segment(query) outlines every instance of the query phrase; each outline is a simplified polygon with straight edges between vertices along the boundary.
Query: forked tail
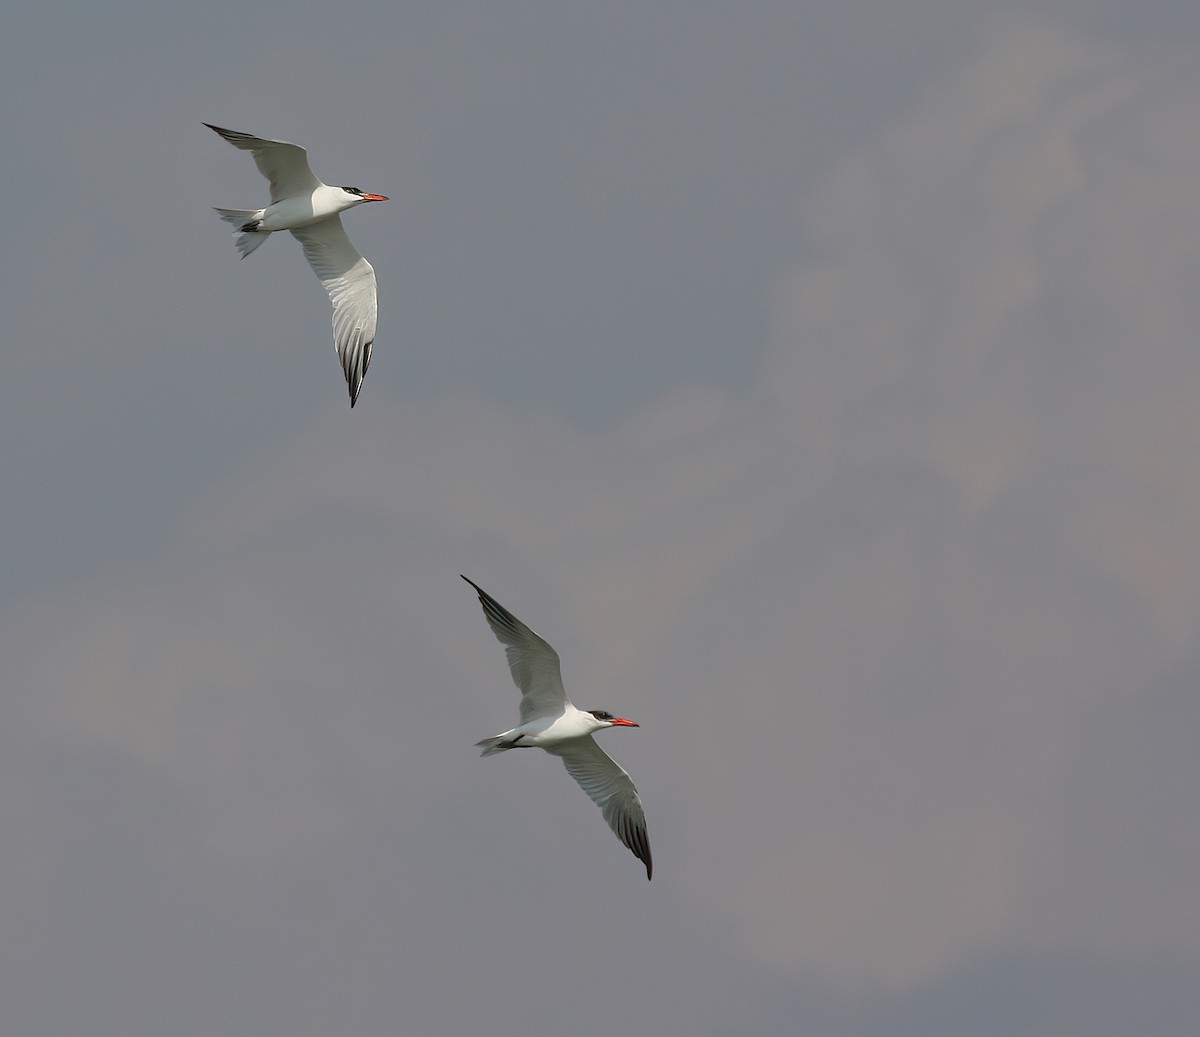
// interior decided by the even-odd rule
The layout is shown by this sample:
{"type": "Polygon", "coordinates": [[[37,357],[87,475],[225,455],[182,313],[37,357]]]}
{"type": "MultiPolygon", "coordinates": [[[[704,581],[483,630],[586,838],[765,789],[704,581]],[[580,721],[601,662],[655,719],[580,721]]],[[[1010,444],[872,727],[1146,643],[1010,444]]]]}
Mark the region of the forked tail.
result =
{"type": "Polygon", "coordinates": [[[269,237],[271,232],[257,231],[257,226],[266,210],[260,209],[253,210],[214,208],[221,219],[234,225],[238,231],[235,243],[242,259],[250,254],[269,237]]]}

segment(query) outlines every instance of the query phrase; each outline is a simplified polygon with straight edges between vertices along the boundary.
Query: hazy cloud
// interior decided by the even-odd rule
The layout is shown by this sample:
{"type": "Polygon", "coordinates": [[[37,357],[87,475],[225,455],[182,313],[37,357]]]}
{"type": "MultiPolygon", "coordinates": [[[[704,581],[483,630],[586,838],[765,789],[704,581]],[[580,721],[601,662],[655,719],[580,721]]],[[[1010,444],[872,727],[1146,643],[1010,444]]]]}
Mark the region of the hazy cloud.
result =
{"type": "MultiPolygon", "coordinates": [[[[489,41],[490,22],[417,10],[396,37],[353,29],[370,61],[347,68],[347,95],[325,96],[310,151],[398,200],[396,224],[360,222],[354,233],[381,273],[381,346],[353,415],[323,333],[327,305],[289,240],[243,264],[196,242],[224,237],[202,206],[237,203],[256,187],[252,171],[162,142],[106,151],[96,176],[111,191],[136,158],[191,199],[168,237],[71,198],[92,223],[50,233],[81,298],[33,277],[12,326],[33,342],[38,313],[61,305],[73,368],[43,405],[9,382],[0,455],[13,460],[16,581],[3,592],[0,802],[4,997],[23,1033],[424,1032],[858,1033],[1122,1032],[1179,1033],[1194,1015],[1200,905],[1193,894],[1200,599],[1197,253],[1200,236],[1200,86],[1193,43],[1123,38],[1116,4],[1086,32],[932,3],[883,23],[903,56],[867,75],[886,47],[865,3],[819,18],[818,41],[857,41],[870,112],[839,95],[813,101],[786,55],[805,29],[782,5],[761,4],[762,23],[711,14],[683,34],[669,5],[654,5],[632,34],[599,18],[513,19],[489,41]],[[476,580],[556,645],[578,704],[619,710],[643,725],[604,741],[643,789],[657,863],[650,885],[559,766],[529,753],[480,762],[470,743],[511,722],[518,697],[461,571],[476,580]],[[339,117],[354,93],[374,116],[387,75],[427,88],[394,99],[416,155],[339,117]],[[781,113],[808,104],[815,140],[785,147],[781,113]],[[414,174],[416,200],[387,181],[395,168],[414,174]],[[534,107],[506,124],[494,118],[516,96],[534,107]]],[[[349,40],[314,10],[266,43],[258,93],[242,97],[247,71],[190,73],[205,104],[223,95],[251,132],[296,135],[268,124],[323,49],[349,40]]],[[[165,81],[138,109],[166,122],[186,91],[165,81]]],[[[105,90],[72,109],[64,84],[53,111],[83,124],[102,115],[105,90]]],[[[121,66],[100,61],[79,73],[123,97],[121,66]]],[[[60,168],[77,154],[68,136],[38,150],[60,168]]]]}

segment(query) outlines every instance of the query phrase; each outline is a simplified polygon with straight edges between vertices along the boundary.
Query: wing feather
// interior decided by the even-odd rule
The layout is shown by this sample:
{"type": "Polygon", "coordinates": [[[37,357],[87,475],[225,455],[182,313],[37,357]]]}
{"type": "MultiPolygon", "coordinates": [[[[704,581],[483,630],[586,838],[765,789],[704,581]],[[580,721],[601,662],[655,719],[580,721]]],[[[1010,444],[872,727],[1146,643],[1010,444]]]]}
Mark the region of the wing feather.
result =
{"type": "Polygon", "coordinates": [[[270,200],[272,204],[284,198],[309,194],[323,185],[310,170],[306,149],[297,145],[282,141],[263,139],[244,133],[203,123],[238,149],[251,152],[258,170],[270,181],[270,200]]]}
{"type": "Polygon", "coordinates": [[[590,735],[556,747],[548,747],[547,751],[560,756],[568,772],[602,811],[605,820],[624,845],[646,866],[648,880],[652,877],[652,860],[644,811],[640,797],[628,773],[601,749],[590,735]]]}
{"type": "Polygon", "coordinates": [[[377,320],[376,278],[373,267],[354,247],[345,232],[339,216],[335,215],[324,220],[290,231],[302,244],[308,262],[327,290],[333,306],[333,326],[335,346],[346,377],[352,406],[356,403],[364,376],[369,365],[377,320]]]}
{"type": "Polygon", "coordinates": [[[562,682],[559,655],[549,644],[479,587],[467,578],[461,577],[476,590],[486,618],[494,634],[504,646],[514,682],[522,692],[520,715],[523,723],[534,717],[560,714],[569,701],[562,682]]]}

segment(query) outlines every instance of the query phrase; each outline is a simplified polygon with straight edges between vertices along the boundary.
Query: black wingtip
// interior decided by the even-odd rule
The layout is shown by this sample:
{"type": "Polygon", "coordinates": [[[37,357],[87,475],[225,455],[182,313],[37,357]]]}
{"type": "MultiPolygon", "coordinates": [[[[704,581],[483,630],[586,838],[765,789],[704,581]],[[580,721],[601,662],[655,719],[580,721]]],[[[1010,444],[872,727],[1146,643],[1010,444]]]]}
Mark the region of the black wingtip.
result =
{"type": "Polygon", "coordinates": [[[636,849],[632,848],[635,855],[645,864],[648,881],[652,879],[652,859],[647,836],[643,832],[638,840],[636,849]]]}
{"type": "Polygon", "coordinates": [[[463,574],[460,573],[460,577],[472,587],[477,594],[479,602],[484,608],[486,616],[488,604],[490,597],[484,590],[463,574]]]}
{"type": "Polygon", "coordinates": [[[255,139],[250,135],[241,131],[237,131],[204,122],[202,124],[214,131],[224,139],[230,143],[237,144],[239,140],[245,141],[255,139]]]}

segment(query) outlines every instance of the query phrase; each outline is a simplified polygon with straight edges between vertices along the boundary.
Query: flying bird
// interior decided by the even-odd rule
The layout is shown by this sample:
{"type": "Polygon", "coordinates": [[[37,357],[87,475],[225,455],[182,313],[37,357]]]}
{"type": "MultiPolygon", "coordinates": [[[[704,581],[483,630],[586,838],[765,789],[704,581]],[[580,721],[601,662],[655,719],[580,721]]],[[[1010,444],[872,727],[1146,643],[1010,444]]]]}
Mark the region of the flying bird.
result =
{"type": "Polygon", "coordinates": [[[591,734],[609,727],[639,727],[636,723],[601,710],[580,711],[568,699],[562,682],[558,653],[543,639],[465,576],[461,577],[475,589],[490,627],[505,649],[513,679],[522,693],[519,726],[477,743],[484,757],[518,747],[538,747],[562,759],[568,772],[603,812],[604,818],[621,841],[645,864],[648,880],[652,875],[652,860],[642,802],[629,774],[597,746],[591,734]]]}
{"type": "Polygon", "coordinates": [[[273,232],[287,230],[300,241],[310,265],[327,290],[332,303],[335,346],[346,377],[352,408],[356,402],[371,356],[377,317],[376,280],[373,267],[359,254],[344,231],[339,213],[366,202],[389,200],[385,195],[367,193],[356,187],[328,186],[316,178],[309,168],[306,149],[287,142],[264,139],[204,123],[229,143],[251,153],[259,170],[270,182],[270,204],[264,209],[215,209],[220,218],[234,225],[238,251],[243,259],[260,246],[273,232]]]}

